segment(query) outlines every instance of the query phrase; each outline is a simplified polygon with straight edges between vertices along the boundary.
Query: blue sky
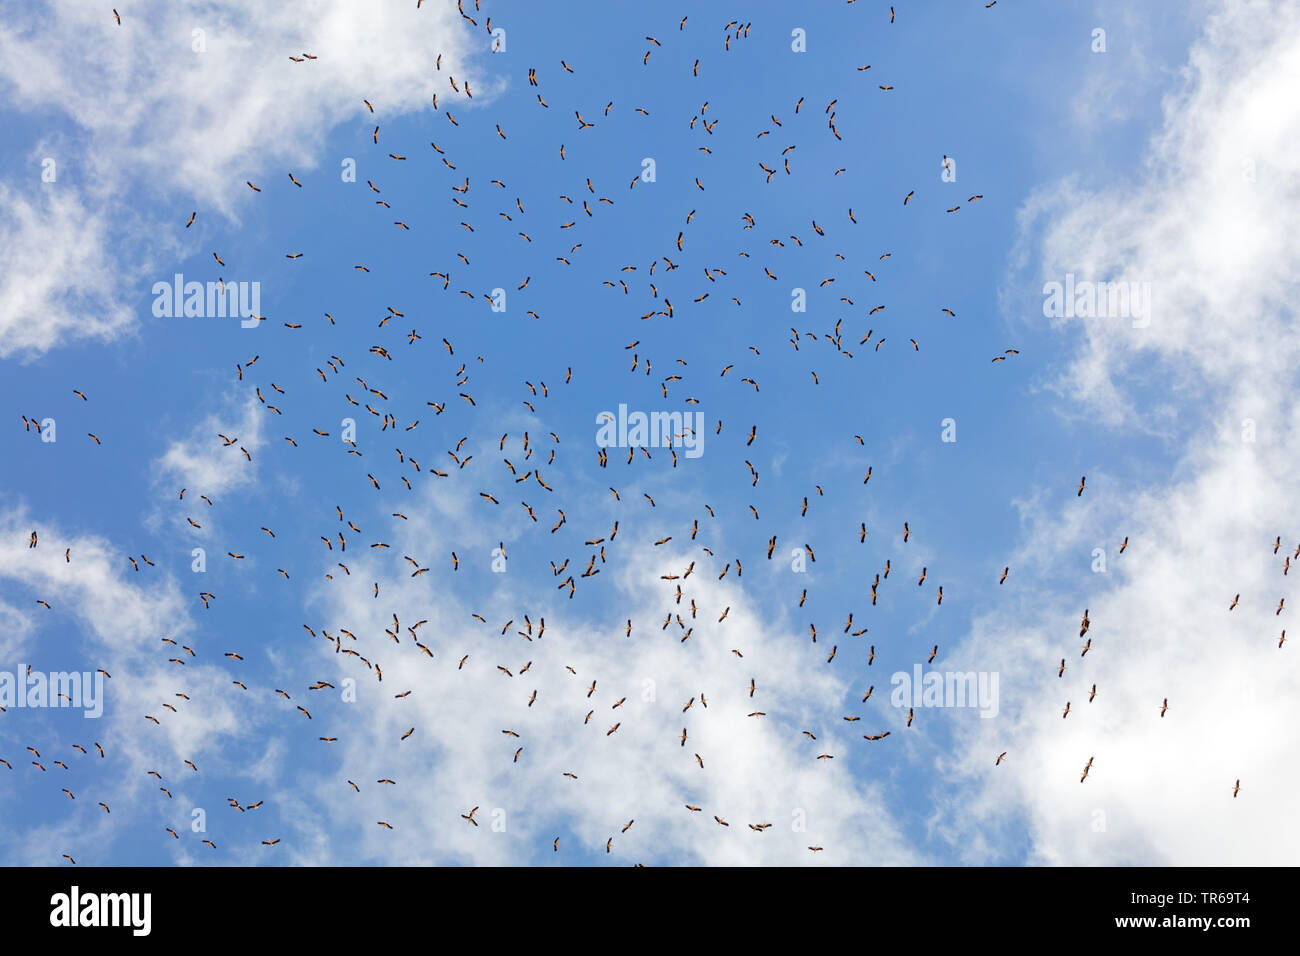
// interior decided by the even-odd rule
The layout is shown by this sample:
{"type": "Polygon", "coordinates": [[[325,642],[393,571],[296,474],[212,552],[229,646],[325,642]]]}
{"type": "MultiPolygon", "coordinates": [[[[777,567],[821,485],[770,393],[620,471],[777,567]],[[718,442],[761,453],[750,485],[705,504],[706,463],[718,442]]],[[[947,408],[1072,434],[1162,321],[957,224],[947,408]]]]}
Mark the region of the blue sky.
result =
{"type": "MultiPolygon", "coordinates": [[[[1257,348],[1215,372],[1224,294],[1186,279],[1228,225],[1266,236],[1295,172],[1256,128],[1227,129],[1234,102],[1273,104],[1267,80],[1217,88],[1252,48],[1292,64],[1295,31],[1259,35],[1262,5],[897,4],[752,5],[747,38],[707,11],[499,3],[464,22],[451,4],[324,5],[313,23],[247,5],[121,4],[122,22],[80,3],[6,12],[0,34],[8,135],[0,146],[0,400],[11,412],[0,486],[0,669],[109,670],[104,717],[13,707],[0,716],[0,793],[8,863],[461,863],[1056,863],[1263,862],[1279,851],[1246,819],[1205,843],[1195,827],[1253,767],[1260,800],[1289,786],[1264,738],[1180,793],[1145,765],[1195,754],[1197,723],[1161,735],[1187,711],[1222,724],[1243,685],[1259,708],[1279,707],[1292,656],[1275,644],[1272,539],[1293,507],[1269,482],[1264,451],[1214,452],[1246,408],[1283,462],[1290,420],[1253,393],[1257,348]],[[1069,273],[1094,282],[1132,276],[1156,287],[1155,329],[1044,317],[1042,286],[1069,273]],[[597,465],[596,415],[618,408],[703,414],[701,457],[615,448],[597,465]],[[258,282],[263,323],[154,316],[152,287],[179,272],[192,281],[258,282]],[[998,713],[891,706],[890,676],[925,670],[1000,675],[998,713]],[[1246,591],[1240,676],[1227,678],[1196,603],[1164,604],[1179,587],[1215,608],[1246,591]],[[1189,185],[1237,168],[1240,153],[1263,169],[1249,205],[1225,187],[1223,219],[1186,220],[1189,185]],[[1210,586],[1187,569],[1208,551],[1243,579],[1210,586]],[[384,678],[322,637],[346,629],[384,678]],[[1087,607],[1100,641],[1082,658],[1074,634],[1087,607]],[[1206,642],[1173,672],[1162,662],[1181,639],[1206,642]],[[1254,488],[1237,516],[1215,495],[1221,486],[1254,488]],[[1178,513],[1205,514],[1205,499],[1225,512],[1194,535],[1178,513]],[[691,638],[663,620],[698,602],[691,638]],[[1074,778],[1095,753],[1099,780],[1083,797],[1074,778]],[[55,421],[55,442],[23,429],[22,417],[55,421]],[[26,746],[69,765],[39,771],[26,746]],[[808,544],[816,557],[795,572],[790,552],[808,544]],[[1208,134],[1197,118],[1213,108],[1225,122],[1208,134]],[[656,180],[629,187],[650,157],[656,180]],[[339,437],[353,417],[357,457],[339,437]],[[489,13],[506,49],[491,52],[489,13]]],[[[1285,300],[1282,262],[1253,260],[1233,322],[1250,323],[1285,300]]]]}

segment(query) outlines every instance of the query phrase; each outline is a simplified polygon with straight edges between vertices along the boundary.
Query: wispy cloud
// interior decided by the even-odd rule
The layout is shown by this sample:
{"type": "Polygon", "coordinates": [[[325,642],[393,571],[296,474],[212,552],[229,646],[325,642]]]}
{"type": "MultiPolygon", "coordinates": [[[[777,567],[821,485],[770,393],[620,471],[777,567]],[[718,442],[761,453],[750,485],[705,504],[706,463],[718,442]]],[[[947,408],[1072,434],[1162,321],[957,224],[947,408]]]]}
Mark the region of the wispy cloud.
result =
{"type": "MultiPolygon", "coordinates": [[[[131,305],[162,262],[174,261],[176,240],[159,240],[172,222],[179,226],[196,207],[205,222],[213,215],[233,220],[251,194],[244,181],[317,166],[320,145],[333,127],[348,120],[382,123],[430,105],[439,75],[428,67],[441,55],[443,72],[477,80],[475,53],[489,50],[490,36],[472,31],[447,4],[359,4],[338,0],[313,4],[309,20],[298,7],[269,8],[252,0],[222,4],[155,0],[127,6],[119,27],[105,9],[79,4],[48,3],[8,11],[0,29],[0,84],[12,109],[62,117],[69,125],[53,153],[55,180],[43,182],[40,165],[0,189],[0,357],[43,352],[66,340],[117,336],[133,327],[131,305]],[[175,210],[173,221],[139,213],[138,198],[153,197],[175,210]],[[297,63],[289,58],[306,52],[319,59],[297,63]],[[376,117],[367,114],[363,98],[375,105],[376,117]]],[[[492,84],[484,80],[479,93],[491,95],[492,84]]]]}
{"type": "Polygon", "coordinates": [[[1285,481],[1300,446],[1295,298],[1300,245],[1287,224],[1300,215],[1299,161],[1289,145],[1300,131],[1300,117],[1291,88],[1300,66],[1300,12],[1288,4],[1224,3],[1189,54],[1185,88],[1167,101],[1164,127],[1152,140],[1142,181],[1085,195],[1072,185],[1037,196],[1043,275],[1145,279],[1155,288],[1150,326],[1139,328],[1120,318],[1076,320],[1083,352],[1063,373],[1061,387],[1113,428],[1132,428],[1151,412],[1150,382],[1177,390],[1177,406],[1198,411],[1163,483],[1132,491],[1112,482],[1077,499],[1062,488],[1026,505],[1027,537],[1012,561],[1019,607],[977,622],[960,660],[1002,673],[1003,716],[971,730],[955,765],[981,788],[944,827],[972,860],[1003,857],[998,841],[1023,828],[1032,834],[1031,860],[1050,863],[1262,864],[1294,860],[1300,844],[1258,808],[1277,806],[1300,785],[1300,773],[1285,755],[1288,731],[1300,718],[1300,707],[1287,689],[1300,680],[1300,663],[1290,645],[1278,646],[1289,612],[1274,613],[1290,587],[1283,560],[1300,539],[1300,509],[1285,481]],[[1086,638],[1076,638],[1085,607],[1092,622],[1086,638]],[[1096,761],[1085,784],[1078,781],[1091,757],[1096,761]]]}

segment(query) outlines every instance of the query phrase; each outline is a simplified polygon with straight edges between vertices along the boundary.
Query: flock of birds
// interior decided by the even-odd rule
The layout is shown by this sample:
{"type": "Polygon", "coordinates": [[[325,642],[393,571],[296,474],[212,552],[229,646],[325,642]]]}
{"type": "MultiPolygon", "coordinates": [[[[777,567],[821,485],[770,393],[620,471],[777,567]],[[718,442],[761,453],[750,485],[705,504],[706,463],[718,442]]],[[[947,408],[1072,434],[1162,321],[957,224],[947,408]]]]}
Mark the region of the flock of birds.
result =
{"type": "MultiPolygon", "coordinates": [[[[231,375],[236,386],[249,391],[269,417],[306,424],[316,411],[329,408],[328,414],[315,414],[316,425],[292,429],[278,438],[290,450],[307,440],[339,441],[328,421],[342,413],[372,424],[367,435],[343,439],[342,450],[356,464],[340,473],[352,490],[341,489],[348,507],[336,503],[321,508],[320,523],[305,537],[320,555],[320,567],[302,571],[336,584],[351,578],[350,555],[392,549],[382,536],[363,533],[361,523],[381,510],[395,522],[409,521],[399,497],[417,489],[420,482],[442,482],[472,470],[479,486],[463,505],[487,527],[497,520],[501,510],[517,507],[560,552],[548,563],[553,592],[561,602],[600,585],[596,577],[611,564],[617,566],[628,548],[654,549],[685,538],[699,555],[662,581],[666,612],[660,621],[634,622],[631,618],[619,621],[621,636],[629,639],[639,627],[673,633],[681,644],[691,640],[737,640],[724,629],[731,607],[710,609],[697,605],[690,578],[711,572],[718,581],[744,572],[744,561],[772,559],[779,545],[777,534],[769,536],[764,555],[715,557],[707,524],[718,516],[707,503],[681,532],[626,545],[619,524],[636,524],[631,508],[656,509],[655,499],[648,491],[626,501],[616,478],[607,488],[612,500],[626,515],[609,526],[570,529],[568,513],[580,513],[584,492],[571,476],[567,487],[563,479],[584,468],[587,475],[607,475],[619,450],[597,447],[585,462],[570,456],[560,463],[560,447],[589,447],[590,432],[561,435],[542,423],[552,391],[569,386],[582,375],[581,364],[555,367],[554,386],[540,379],[522,383],[519,401],[538,422],[536,432],[500,433],[503,430],[478,411],[485,397],[470,386],[474,372],[488,361],[488,355],[463,356],[454,339],[456,322],[444,323],[445,335],[417,322],[408,332],[405,313],[384,301],[368,354],[334,354],[329,337],[338,320],[328,311],[315,320],[299,316],[280,321],[285,335],[311,335],[320,354],[329,356],[319,363],[301,361],[268,368],[254,355],[235,365],[231,375]],[[388,396],[398,363],[431,362],[420,350],[445,351],[448,366],[459,365],[441,387],[447,394],[406,406],[388,396]],[[402,443],[387,455],[386,464],[362,445],[373,446],[389,435],[402,443]],[[439,418],[472,424],[463,437],[444,439],[439,418]],[[477,449],[491,443],[500,461],[481,461],[477,449]],[[377,496],[362,504],[362,494],[377,496]]],[[[562,240],[550,253],[559,280],[576,287],[586,283],[643,304],[635,308],[637,322],[691,317],[691,310],[716,294],[738,310],[744,309],[736,289],[741,275],[778,281],[783,251],[829,240],[831,228],[813,218],[804,234],[762,235],[759,218],[748,210],[738,210],[734,226],[744,244],[734,265],[720,266],[708,246],[695,243],[696,210],[688,212],[676,233],[659,236],[660,254],[646,262],[629,262],[615,275],[595,279],[581,272],[584,228],[624,201],[621,197],[647,188],[639,174],[629,182],[620,174],[618,192],[606,189],[611,170],[578,170],[558,186],[561,215],[547,219],[543,210],[555,197],[515,194],[486,163],[471,166],[472,157],[457,148],[465,128],[484,125],[502,140],[511,141],[512,133],[487,116],[487,108],[462,113],[474,92],[464,79],[443,72],[441,55],[434,65],[442,88],[431,98],[432,121],[437,131],[428,155],[417,158],[411,145],[387,144],[378,90],[357,103],[377,125],[367,126],[366,142],[383,161],[398,164],[424,162],[433,177],[440,174],[460,229],[470,237],[497,225],[505,234],[490,242],[508,259],[505,242],[531,247],[557,234],[562,240]]],[[[526,92],[545,116],[538,135],[555,136],[550,148],[567,164],[575,140],[601,135],[601,125],[615,108],[614,102],[592,108],[600,78],[580,78],[581,63],[571,57],[545,67],[528,67],[526,92]]],[[[390,623],[380,633],[356,633],[347,627],[302,623],[308,637],[332,645],[343,673],[364,676],[383,685],[383,659],[391,654],[421,655],[438,665],[463,670],[486,652],[446,653],[420,630],[428,621],[392,610],[390,623]]],[[[801,170],[791,161],[803,137],[843,138],[837,125],[837,96],[811,110],[802,95],[773,108],[761,128],[748,132],[760,155],[746,159],[758,209],[763,187],[777,176],[845,176],[844,182],[852,180],[847,168],[801,170]],[[820,121],[809,121],[808,113],[821,108],[820,121]]],[[[627,68],[652,67],[654,53],[669,43],[692,44],[702,52],[689,71],[707,89],[707,78],[737,46],[749,40],[753,24],[732,20],[701,41],[691,16],[676,23],[675,37],[645,36],[645,55],[627,68]]],[[[888,286],[890,250],[870,253],[853,269],[854,276],[841,272],[853,259],[862,259],[860,241],[828,255],[833,268],[820,287],[855,284],[838,301],[844,310],[870,321],[887,307],[873,302],[864,306],[858,300],[875,289],[888,286]]],[[[735,122],[710,107],[706,93],[681,125],[697,140],[698,172],[692,171],[690,188],[705,191],[704,181],[712,176],[744,176],[741,169],[715,170],[714,147],[725,140],[718,124],[735,122]]],[[[822,332],[790,329],[788,349],[802,359],[819,346],[853,360],[853,350],[871,348],[871,354],[880,353],[888,338],[871,328],[852,338],[841,320],[822,332]]],[[[466,309],[490,310],[494,295],[469,283],[470,257],[462,251],[435,267],[426,276],[448,300],[447,309],[463,298],[466,309]]],[[[565,667],[578,684],[573,708],[574,733],[597,721],[596,713],[607,713],[610,726],[597,724],[606,738],[617,734],[624,722],[615,714],[627,697],[597,697],[597,679],[565,667]]],[[[175,694],[167,700],[155,700],[139,715],[145,732],[192,703],[183,669],[202,649],[165,638],[161,652],[178,669],[175,694]]],[[[388,188],[381,173],[365,181],[364,201],[386,219],[391,216],[394,230],[419,235],[419,211],[413,199],[388,188]]],[[[494,624],[476,612],[469,623],[484,635],[515,636],[528,645],[540,642],[546,632],[546,617],[525,614],[494,624]]],[[[185,487],[172,490],[188,533],[204,530],[205,512],[218,513],[222,505],[204,490],[185,487]]],[[[454,549],[443,555],[403,556],[411,578],[421,578],[437,565],[448,588],[465,559],[454,549]]],[[[761,349],[749,344],[735,361],[712,373],[726,386],[758,393],[760,384],[753,370],[742,374],[761,349]]],[[[219,663],[228,668],[231,694],[252,692],[242,670],[246,654],[253,652],[240,634],[222,638],[236,646],[220,651],[219,663]]],[[[627,448],[625,468],[657,456],[669,481],[683,473],[677,470],[679,443],[693,436],[679,433],[667,449],[627,448]]],[[[704,692],[693,696],[682,707],[685,724],[674,742],[703,771],[706,761],[701,753],[689,748],[691,718],[710,706],[704,692]]],[[[327,748],[337,743],[342,729],[305,730],[313,719],[310,709],[290,690],[274,688],[274,693],[294,706],[306,733],[327,748]]],[[[693,368],[686,358],[670,359],[669,373],[652,382],[660,398],[693,385],[686,381],[693,368]]],[[[762,449],[760,424],[744,422],[740,455],[751,488],[759,484],[759,473],[745,449],[762,449]]],[[[632,374],[651,377],[652,359],[636,335],[623,349],[632,374]]],[[[862,569],[864,579],[870,578],[870,606],[882,600],[893,566],[889,558],[876,570],[862,569]]],[[[252,467],[253,455],[237,435],[212,435],[213,448],[244,458],[243,466],[252,467]]],[[[471,28],[493,32],[492,18],[480,15],[479,0],[460,0],[460,14],[471,28]]],[[[681,813],[712,819],[714,826],[732,826],[724,807],[706,808],[683,799],[681,813]]],[[[328,58],[298,51],[287,54],[293,69],[328,69],[328,58]]],[[[918,187],[899,191],[897,199],[912,215],[927,215],[918,187]]],[[[283,550],[265,552],[268,561],[259,562],[282,580],[297,580],[301,570],[274,566],[283,550]]],[[[748,718],[763,719],[762,690],[752,676],[744,686],[747,699],[754,699],[748,718]]],[[[504,758],[519,764],[524,748],[520,730],[508,726],[500,731],[513,745],[504,758]]],[[[869,629],[850,610],[837,633],[853,638],[863,638],[869,629]]],[[[809,760],[829,761],[837,756],[812,744],[819,740],[814,730],[801,730],[809,744],[809,760]]],[[[257,544],[232,545],[224,551],[227,561],[242,562],[257,550],[257,544]]],[[[935,214],[948,215],[978,203],[984,198],[977,191],[964,204],[933,206],[935,214]]],[[[1091,648],[1090,619],[1086,609],[1080,622],[1081,659],[1091,648]]],[[[506,677],[517,679],[532,669],[532,660],[524,665],[492,665],[506,677]]],[[[320,186],[286,171],[287,189],[308,192],[320,186]]],[[[912,537],[911,521],[885,533],[904,548],[912,537]]],[[[124,556],[134,574],[156,565],[146,554],[124,556]]],[[[859,223],[850,206],[839,212],[846,227],[832,232],[838,240],[859,223]]],[[[825,496],[822,484],[796,497],[799,515],[807,515],[810,496],[825,496]]],[[[871,728],[862,739],[884,745],[897,728],[871,728]]],[[[238,250],[211,249],[211,259],[220,268],[238,257],[238,250]]],[[[263,807],[263,800],[247,803],[229,797],[230,811],[246,814],[263,807]]],[[[849,480],[860,492],[873,478],[867,462],[849,480]]],[[[48,773],[40,748],[29,746],[32,773],[48,773]]],[[[41,428],[39,415],[20,415],[24,431],[38,436],[41,428]]],[[[221,599],[207,589],[195,593],[196,604],[211,609],[221,599]]],[[[477,829],[479,805],[459,813],[464,826],[477,829]]],[[[199,209],[180,216],[178,226],[189,230],[202,217],[199,209]]],[[[149,770],[164,800],[172,798],[162,772],[149,770]]],[[[321,679],[305,687],[306,694],[336,689],[335,683],[321,679]]],[[[259,541],[270,543],[285,532],[261,525],[259,541]]],[[[1012,570],[1008,565],[990,576],[990,584],[1005,585],[1012,570]]],[[[869,530],[865,521],[854,522],[853,537],[865,544],[869,530]]],[[[760,835],[773,826],[770,820],[741,821],[760,835]]],[[[1005,348],[991,360],[1000,364],[1020,354],[1017,348],[1005,348]]],[[[956,313],[944,303],[935,303],[934,313],[956,321],[956,313]]],[[[808,642],[817,645],[826,636],[808,621],[808,642]]],[[[873,643],[863,652],[867,667],[874,666],[879,652],[873,643]]],[[[894,82],[877,83],[876,95],[896,95],[894,82]]],[[[30,531],[29,549],[48,547],[36,530],[30,531]]],[[[76,565],[77,553],[55,541],[67,563],[76,565]]],[[[923,566],[915,587],[924,588],[934,576],[923,566]]],[[[246,179],[245,184],[254,195],[273,188],[246,179]]],[[[384,589],[377,580],[370,586],[375,601],[382,601],[384,589]]],[[[817,554],[809,543],[797,542],[811,563],[817,554]]],[[[302,259],[302,249],[289,249],[284,256],[292,263],[302,259]]],[[[1011,758],[1006,750],[991,756],[994,767],[1011,758]]],[[[261,844],[272,849],[282,838],[268,833],[261,844]]],[[[933,583],[936,607],[943,604],[943,586],[933,583]]],[[[396,787],[395,779],[380,777],[371,786],[396,787]]],[[[868,446],[862,435],[844,437],[863,450],[868,446]]],[[[393,820],[374,821],[379,829],[399,830],[393,820]]],[[[528,290],[533,276],[521,276],[516,292],[528,290]]],[[[348,777],[343,786],[360,794],[362,784],[348,777]]],[[[918,715],[909,707],[903,729],[911,728],[918,715]]],[[[418,688],[399,688],[396,699],[418,694],[418,688]]],[[[1162,719],[1172,706],[1166,697],[1157,704],[1162,719]]],[[[1088,757],[1080,782],[1089,779],[1094,758],[1088,757]]],[[[615,833],[601,843],[606,853],[613,853],[615,833]]],[[[162,827],[173,840],[183,839],[172,824],[162,827]]],[[[743,509],[755,522],[761,519],[753,503],[743,509]]],[[[839,644],[826,649],[826,662],[835,661],[839,644]]],[[[199,767],[187,758],[184,773],[199,774],[199,767]]],[[[403,742],[420,732],[413,724],[400,737],[403,742]]],[[[528,309],[527,315],[533,321],[555,321],[528,309]]],[[[708,468],[721,470],[731,465],[710,459],[708,468]]],[[[1063,678],[1068,660],[1063,656],[1055,670],[1063,678]]],[[[713,437],[723,434],[724,421],[713,423],[713,437]]],[[[913,335],[907,339],[912,350],[920,351],[921,343],[913,335]]],[[[691,395],[678,399],[689,407],[700,403],[691,395]]],[[[803,608],[809,591],[798,594],[796,609],[803,608]]],[[[646,106],[635,106],[632,115],[649,116],[646,106]]],[[[1075,492],[1081,498],[1087,488],[1082,476],[1075,492]]],[[[851,726],[862,719],[853,713],[842,719],[851,726]]],[[[370,273],[370,265],[360,261],[353,270],[370,273]]],[[[44,596],[32,597],[42,608],[51,609],[44,596]]],[[[927,655],[932,663],[940,653],[936,643],[927,655]]],[[[81,744],[72,745],[81,758],[90,756],[81,744]]],[[[536,689],[526,701],[541,708],[536,689]]],[[[629,832],[634,819],[619,826],[619,835],[629,832]]],[[[0,765],[17,773],[10,760],[0,757],[0,765]]],[[[96,447],[104,444],[96,433],[87,432],[96,447]]],[[[820,383],[817,371],[808,369],[813,386],[820,383]]],[[[1285,563],[1300,559],[1300,544],[1285,563]]],[[[81,389],[72,393],[94,408],[81,389]]],[[[874,685],[867,689],[861,702],[873,698],[874,685]]],[[[806,846],[812,854],[825,848],[817,843],[806,846]]],[[[62,789],[69,801],[80,797],[67,788],[62,789]]],[[[1073,706],[1066,700],[1062,714],[1067,719],[1073,706]]],[[[216,850],[216,841],[204,838],[201,844],[216,850]]],[[[738,83],[738,76],[724,76],[724,84],[738,83]]],[[[101,759],[106,753],[97,741],[93,747],[101,759]]],[[[558,836],[550,844],[554,852],[561,852],[558,836]]],[[[264,314],[255,317],[267,325],[275,324],[264,314]]],[[[738,661],[745,653],[739,646],[732,651],[738,661]]],[[[68,769],[59,759],[50,766],[68,769]]],[[[1098,694],[1095,682],[1087,700],[1098,694]]],[[[1274,543],[1274,553],[1282,546],[1280,538],[1274,543]]]]}

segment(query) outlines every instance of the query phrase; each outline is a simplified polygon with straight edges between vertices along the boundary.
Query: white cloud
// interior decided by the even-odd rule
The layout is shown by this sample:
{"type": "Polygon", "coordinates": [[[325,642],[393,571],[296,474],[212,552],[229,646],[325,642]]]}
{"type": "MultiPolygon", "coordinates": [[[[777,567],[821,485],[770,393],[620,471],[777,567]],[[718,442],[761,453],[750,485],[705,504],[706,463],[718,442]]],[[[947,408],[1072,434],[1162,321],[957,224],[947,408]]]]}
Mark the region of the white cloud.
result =
{"type": "Polygon", "coordinates": [[[174,441],[156,463],[160,477],[179,485],[171,490],[178,496],[180,487],[187,488],[186,500],[204,495],[214,498],[226,492],[248,486],[256,480],[258,472],[258,453],[264,445],[263,424],[265,409],[250,396],[241,408],[233,405],[221,411],[208,414],[185,439],[174,441]],[[221,439],[222,434],[233,441],[228,444],[221,439]],[[246,458],[241,449],[246,449],[250,457],[246,458]]]}
{"type": "Polygon", "coordinates": [[[1300,129],[1293,84],[1300,73],[1300,10],[1285,3],[1224,3],[1190,53],[1186,89],[1166,102],[1164,128],[1153,140],[1143,181],[1085,194],[1071,184],[1030,204],[1048,222],[1041,244],[1044,277],[1140,278],[1154,283],[1154,310],[1149,329],[1118,319],[1073,320],[1083,351],[1062,377],[1061,390],[1114,427],[1141,427],[1155,400],[1177,410],[1187,435],[1164,485],[1135,491],[1094,475],[1082,500],[1061,489],[1025,506],[1026,540],[1011,562],[1022,597],[1003,614],[981,620],[953,666],[1001,671],[1002,717],[968,733],[953,767],[983,787],[944,828],[972,860],[1015,853],[1015,835],[1028,828],[1030,859],[1046,863],[1281,864],[1300,854],[1298,834],[1277,827],[1274,812],[1300,784],[1300,772],[1286,752],[1300,712],[1293,690],[1300,677],[1294,646],[1276,646],[1291,610],[1274,615],[1280,597],[1292,597],[1283,557],[1300,541],[1300,508],[1286,480],[1300,449],[1295,296],[1300,248],[1290,224],[1300,218],[1299,159],[1291,147],[1300,129]],[[1078,556],[1106,548],[1108,573],[1078,572],[1078,556]],[[1079,620],[1086,606],[1091,619],[1091,651],[1080,657],[1079,620]],[[1088,758],[1096,758],[1089,780],[1078,782],[1088,758]],[[1250,441],[1243,420],[1255,419],[1258,435],[1250,441]],[[995,769],[994,756],[1005,749],[1008,761],[995,769]]]}
{"type": "Polygon", "coordinates": [[[193,772],[181,761],[191,759],[201,768],[243,775],[242,767],[224,765],[226,748],[254,733],[262,708],[249,707],[236,714],[227,675],[212,664],[218,652],[196,641],[194,626],[176,581],[130,570],[120,550],[99,537],[67,534],[63,529],[21,511],[0,512],[0,585],[35,608],[33,630],[42,640],[7,646],[0,668],[13,672],[26,663],[36,671],[105,671],[103,716],[75,720],[75,733],[54,730],[59,713],[49,709],[9,710],[0,729],[0,754],[13,764],[14,786],[48,788],[51,799],[64,800],[58,788],[71,785],[80,791],[67,805],[66,819],[27,829],[9,851],[9,861],[52,866],[65,851],[82,864],[104,861],[118,827],[142,819],[155,821],[161,844],[165,825],[184,832],[195,800],[186,798],[193,772]],[[28,764],[26,745],[43,752],[46,774],[28,764]],[[159,782],[145,773],[156,768],[174,797],[169,800],[158,791],[159,782]],[[95,804],[106,801],[116,814],[110,820],[95,804]],[[35,529],[40,540],[36,549],[28,549],[28,535],[35,529]],[[73,770],[55,770],[52,760],[61,757],[73,770]],[[109,755],[101,759],[91,745],[101,741],[109,755]],[[81,755],[69,747],[77,742],[89,752],[81,755]],[[48,611],[35,606],[37,598],[51,604],[48,611]],[[181,649],[184,644],[195,646],[196,657],[181,649]],[[146,713],[158,717],[157,725],[145,721],[146,713]],[[185,666],[169,663],[169,658],[185,659],[185,666]]]}
{"type": "Polygon", "coordinates": [[[111,255],[110,229],[102,213],[91,210],[77,191],[51,183],[30,199],[0,182],[0,360],[17,352],[43,352],[68,335],[102,339],[110,338],[132,321],[132,314],[121,298],[107,293],[117,285],[117,267],[111,255]]]}
{"type": "Polygon", "coordinates": [[[321,0],[309,6],[271,6],[251,0],[222,4],[155,0],[124,5],[120,28],[105,9],[82,4],[50,4],[9,11],[0,26],[0,82],[13,109],[67,118],[72,132],[58,138],[54,157],[62,171],[55,183],[42,183],[35,165],[26,186],[0,184],[0,276],[0,356],[39,353],[73,337],[109,337],[132,327],[128,304],[156,269],[160,243],[171,258],[176,240],[163,238],[195,208],[233,218],[251,195],[243,181],[315,167],[325,135],[349,118],[382,124],[401,114],[430,107],[435,90],[443,104],[454,99],[446,76],[474,82],[480,104],[491,97],[493,84],[479,80],[471,59],[490,44],[447,4],[373,3],[321,0]],[[158,193],[176,210],[174,222],[139,221],[129,198],[158,193]],[[305,51],[319,58],[298,64],[288,59],[305,51]],[[376,107],[374,118],[364,111],[363,97],[376,107]],[[432,68],[441,53],[442,73],[432,68]]]}
{"type": "MultiPolygon", "coordinates": [[[[690,557],[659,554],[655,562],[636,561],[602,586],[616,589],[621,612],[635,622],[631,638],[624,635],[623,618],[599,627],[580,614],[547,614],[545,636],[537,637],[540,614],[532,613],[534,641],[519,636],[530,598],[512,592],[509,572],[490,602],[494,612],[485,626],[428,577],[391,579],[382,563],[368,557],[353,564],[353,575],[324,584],[310,600],[317,632],[347,628],[360,638],[353,647],[383,669],[383,680],[321,639],[303,667],[304,676],[328,669],[357,675],[359,701],[318,713],[321,733],[338,736],[338,770],[300,788],[301,819],[327,818],[337,843],[298,850],[298,862],[521,863],[546,858],[553,839],[597,853],[612,835],[615,861],[733,864],[900,863],[917,859],[885,809],[879,786],[855,780],[846,764],[853,750],[865,746],[840,711],[847,686],[825,662],[826,650],[792,638],[780,624],[759,619],[750,609],[744,588],[732,579],[720,582],[701,559],[678,607],[663,573],[681,573],[690,557]],[[415,647],[405,626],[428,617],[419,634],[435,654],[432,660],[415,647]],[[695,629],[685,644],[678,624],[660,628],[669,607],[695,629]],[[400,646],[384,633],[396,612],[403,625],[400,646]],[[491,828],[497,808],[505,812],[505,832],[491,828]],[[479,805],[477,829],[459,817],[479,805]],[[380,601],[373,600],[370,581],[382,580],[380,601]],[[749,824],[772,823],[763,834],[749,830],[749,824]],[[694,621],[688,614],[692,597],[700,608],[694,621]],[[508,615],[516,619],[505,635],[499,633],[508,615]],[[816,743],[801,736],[805,728],[819,734],[816,743]],[[381,819],[397,827],[392,833],[376,826],[381,819]],[[806,816],[806,831],[792,827],[806,816]]],[[[312,824],[290,842],[310,843],[312,824]]],[[[399,537],[393,553],[407,549],[399,537]]]]}

